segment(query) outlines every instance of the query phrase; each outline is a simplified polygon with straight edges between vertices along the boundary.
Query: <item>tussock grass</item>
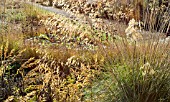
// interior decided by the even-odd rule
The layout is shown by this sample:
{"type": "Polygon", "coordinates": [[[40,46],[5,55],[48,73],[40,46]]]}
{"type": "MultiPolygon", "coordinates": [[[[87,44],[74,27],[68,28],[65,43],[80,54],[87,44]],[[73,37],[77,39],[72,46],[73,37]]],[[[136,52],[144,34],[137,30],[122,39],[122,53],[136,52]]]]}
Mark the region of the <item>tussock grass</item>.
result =
{"type": "Polygon", "coordinates": [[[169,70],[169,58],[170,60],[169,51],[169,44],[165,45],[165,44],[156,43],[158,44],[150,43],[142,44],[137,46],[136,44],[132,45],[125,42],[120,43],[115,43],[115,45],[110,49],[104,51],[107,55],[107,59],[105,61],[104,68],[104,72],[101,73],[101,78],[96,78],[98,79],[94,84],[92,88],[93,92],[90,93],[94,95],[95,96],[91,99],[94,101],[100,101],[98,100],[105,102],[105,101],[112,102],[118,101],[123,102],[154,102],[169,101],[170,90],[168,89],[170,88],[169,83],[169,70]]]}

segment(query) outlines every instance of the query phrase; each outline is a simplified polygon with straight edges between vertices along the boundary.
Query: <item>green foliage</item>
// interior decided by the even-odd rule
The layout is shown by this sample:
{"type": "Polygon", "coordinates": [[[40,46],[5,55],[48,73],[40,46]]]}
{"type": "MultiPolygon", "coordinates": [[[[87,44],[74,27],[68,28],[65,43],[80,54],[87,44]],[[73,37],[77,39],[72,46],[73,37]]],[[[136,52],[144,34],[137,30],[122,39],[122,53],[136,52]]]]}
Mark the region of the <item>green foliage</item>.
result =
{"type": "Polygon", "coordinates": [[[105,101],[112,102],[116,101],[125,102],[157,102],[161,102],[163,101],[168,102],[170,99],[169,100],[170,94],[170,87],[169,83],[170,77],[169,71],[170,72],[169,56],[169,50],[165,48],[168,46],[160,44],[151,46],[149,45],[140,46],[125,44],[123,46],[119,46],[114,50],[113,48],[114,53],[117,55],[113,54],[107,62],[106,60],[105,67],[104,65],[105,70],[102,74],[102,79],[98,79],[98,81],[93,85],[92,90],[94,90],[93,93],[97,97],[94,101],[98,98],[100,98],[99,100],[104,102],[105,101]],[[95,92],[96,88],[101,91],[95,92]],[[103,83],[99,82],[103,81],[103,83]]]}

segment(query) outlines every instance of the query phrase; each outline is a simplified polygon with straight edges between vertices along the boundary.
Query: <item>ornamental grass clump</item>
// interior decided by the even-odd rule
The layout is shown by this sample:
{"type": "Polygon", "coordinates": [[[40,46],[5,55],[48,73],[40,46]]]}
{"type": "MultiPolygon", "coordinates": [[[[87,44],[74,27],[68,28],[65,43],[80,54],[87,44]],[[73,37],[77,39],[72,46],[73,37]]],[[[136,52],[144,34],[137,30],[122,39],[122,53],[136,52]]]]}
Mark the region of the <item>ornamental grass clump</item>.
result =
{"type": "Polygon", "coordinates": [[[147,43],[139,45],[133,44],[135,45],[131,45],[124,42],[123,45],[115,44],[115,46],[112,51],[114,51],[112,55],[108,55],[110,56],[106,62],[104,66],[104,67],[106,71],[104,75],[105,79],[104,82],[108,83],[107,87],[108,91],[103,91],[111,98],[104,98],[106,99],[114,101],[127,102],[166,102],[170,101],[170,62],[170,55],[169,48],[170,48],[168,44],[152,43],[147,43]]]}

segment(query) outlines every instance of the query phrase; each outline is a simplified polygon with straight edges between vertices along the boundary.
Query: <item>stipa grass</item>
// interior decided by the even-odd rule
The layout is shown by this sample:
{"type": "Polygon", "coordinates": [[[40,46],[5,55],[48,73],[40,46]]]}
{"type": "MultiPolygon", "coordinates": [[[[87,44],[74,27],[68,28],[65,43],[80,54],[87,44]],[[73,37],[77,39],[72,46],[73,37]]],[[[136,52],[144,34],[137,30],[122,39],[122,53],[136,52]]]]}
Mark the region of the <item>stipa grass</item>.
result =
{"type": "Polygon", "coordinates": [[[170,58],[169,53],[169,48],[170,48],[168,44],[162,44],[158,43],[156,44],[152,43],[148,43],[136,46],[135,44],[133,45],[128,44],[124,42],[122,44],[118,43],[115,44],[112,48],[104,51],[107,53],[107,58],[105,61],[104,67],[104,71],[98,79],[93,85],[91,90],[93,90],[92,94],[95,96],[91,99],[94,101],[113,102],[117,101],[120,102],[161,102],[163,101],[168,102],[170,99],[170,88],[169,84],[170,76],[169,74],[170,70],[170,66],[169,62],[170,58]]]}

